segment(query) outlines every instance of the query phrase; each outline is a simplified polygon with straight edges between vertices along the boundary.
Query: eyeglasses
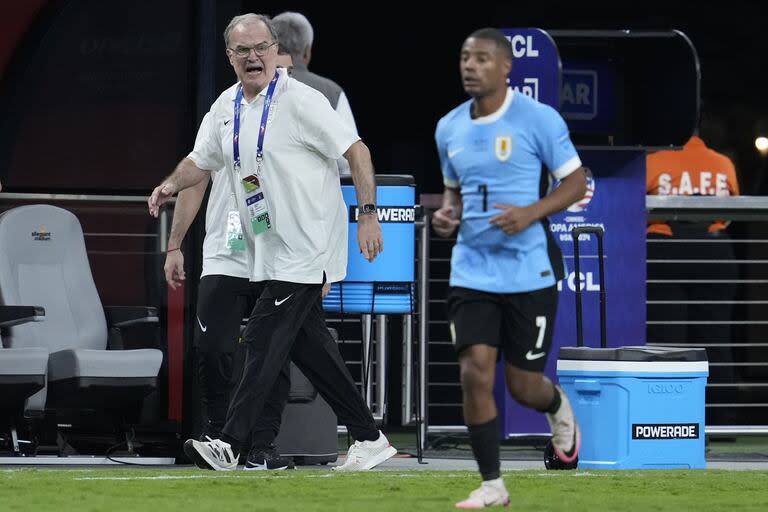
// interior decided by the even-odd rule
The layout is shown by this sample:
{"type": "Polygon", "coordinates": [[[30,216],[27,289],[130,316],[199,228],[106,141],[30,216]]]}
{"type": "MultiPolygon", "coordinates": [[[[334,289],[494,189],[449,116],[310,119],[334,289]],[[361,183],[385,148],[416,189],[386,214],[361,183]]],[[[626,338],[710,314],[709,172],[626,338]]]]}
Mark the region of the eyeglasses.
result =
{"type": "Polygon", "coordinates": [[[247,58],[252,51],[259,57],[265,55],[268,50],[277,43],[275,42],[269,43],[263,42],[259,44],[251,47],[239,46],[235,48],[227,48],[231,51],[239,58],[247,58]]]}

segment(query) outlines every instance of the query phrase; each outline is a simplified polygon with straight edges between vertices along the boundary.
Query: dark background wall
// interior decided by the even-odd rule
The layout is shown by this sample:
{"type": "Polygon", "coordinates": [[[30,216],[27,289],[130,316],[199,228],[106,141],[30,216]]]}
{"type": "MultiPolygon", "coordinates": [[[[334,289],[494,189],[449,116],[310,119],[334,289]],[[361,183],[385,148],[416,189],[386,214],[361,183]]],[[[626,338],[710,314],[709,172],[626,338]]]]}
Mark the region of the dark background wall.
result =
{"type": "MultiPolygon", "coordinates": [[[[415,174],[421,192],[439,192],[441,188],[432,132],[439,117],[465,99],[458,76],[458,52],[464,37],[474,29],[485,26],[536,26],[547,29],[681,29],[691,37],[701,59],[703,107],[728,128],[718,146],[735,157],[745,193],[762,193],[765,162],[754,149],[753,140],[768,118],[768,79],[761,69],[768,45],[760,2],[647,2],[607,6],[602,2],[481,2],[462,8],[415,8],[406,2],[337,5],[315,2],[254,2],[247,0],[225,0],[209,3],[215,15],[214,63],[209,72],[217,92],[231,84],[234,78],[227,64],[220,35],[231,15],[252,11],[274,15],[286,9],[304,12],[316,28],[312,70],[337,80],[347,91],[363,139],[370,145],[378,172],[415,174]]],[[[198,40],[202,2],[178,0],[162,1],[32,0],[28,2],[3,2],[0,6],[0,121],[0,178],[9,191],[96,191],[143,194],[152,188],[191,147],[200,113],[195,100],[199,89],[198,40]]],[[[658,88],[665,87],[665,76],[658,76],[658,88]]]]}
{"type": "MultiPolygon", "coordinates": [[[[13,42],[0,43],[10,57],[0,82],[0,172],[6,190],[13,191],[142,193],[169,171],[190,143],[194,118],[190,105],[194,105],[194,78],[190,64],[194,61],[192,33],[195,10],[184,2],[103,2],[92,0],[75,0],[58,2],[38,2],[39,10],[13,48],[7,51],[13,42]]],[[[25,14],[17,7],[17,18],[23,23],[25,14]]],[[[8,20],[14,11],[0,15],[8,20]]]]}

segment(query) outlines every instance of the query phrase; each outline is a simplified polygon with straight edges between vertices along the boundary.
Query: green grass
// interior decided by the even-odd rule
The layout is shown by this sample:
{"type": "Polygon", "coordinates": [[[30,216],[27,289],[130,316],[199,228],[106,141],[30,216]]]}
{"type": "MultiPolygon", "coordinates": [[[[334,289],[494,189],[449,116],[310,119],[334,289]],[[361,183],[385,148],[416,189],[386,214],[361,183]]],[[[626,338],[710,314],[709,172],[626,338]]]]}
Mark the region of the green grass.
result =
{"type": "MultiPolygon", "coordinates": [[[[377,471],[360,474],[336,474],[326,470],[305,470],[278,473],[224,472],[217,473],[198,470],[125,469],[28,469],[0,470],[0,511],[142,511],[163,512],[271,510],[278,512],[295,511],[391,511],[404,512],[453,510],[454,502],[464,498],[479,483],[475,472],[408,471],[377,471]]],[[[532,470],[505,472],[504,476],[515,510],[579,512],[618,511],[768,511],[768,472],[743,471],[598,471],[552,472],[532,470]]]]}

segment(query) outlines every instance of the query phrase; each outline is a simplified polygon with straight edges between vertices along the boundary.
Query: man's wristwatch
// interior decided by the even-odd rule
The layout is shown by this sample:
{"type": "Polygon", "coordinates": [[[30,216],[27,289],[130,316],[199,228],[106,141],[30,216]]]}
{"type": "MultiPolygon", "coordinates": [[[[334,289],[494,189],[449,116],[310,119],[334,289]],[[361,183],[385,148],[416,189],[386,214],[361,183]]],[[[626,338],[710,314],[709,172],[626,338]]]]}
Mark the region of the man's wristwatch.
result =
{"type": "Polygon", "coordinates": [[[359,215],[376,214],[377,210],[375,204],[365,204],[360,207],[359,208],[359,215]]]}

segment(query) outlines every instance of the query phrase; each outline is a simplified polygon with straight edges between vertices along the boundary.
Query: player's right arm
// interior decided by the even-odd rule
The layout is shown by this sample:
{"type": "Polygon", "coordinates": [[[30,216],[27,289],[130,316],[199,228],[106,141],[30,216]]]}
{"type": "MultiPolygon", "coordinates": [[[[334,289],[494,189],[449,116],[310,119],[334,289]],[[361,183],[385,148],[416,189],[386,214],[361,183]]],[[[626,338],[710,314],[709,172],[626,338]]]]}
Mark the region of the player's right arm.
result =
{"type": "Polygon", "coordinates": [[[439,121],[435,133],[435,139],[443,177],[444,189],[442,207],[434,212],[432,219],[432,224],[436,233],[442,237],[449,237],[453,235],[460,223],[463,207],[458,174],[451,164],[447,154],[447,131],[450,122],[446,116],[439,121]]]}

